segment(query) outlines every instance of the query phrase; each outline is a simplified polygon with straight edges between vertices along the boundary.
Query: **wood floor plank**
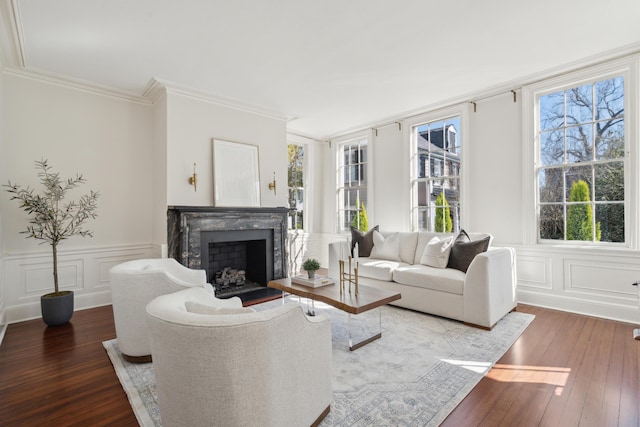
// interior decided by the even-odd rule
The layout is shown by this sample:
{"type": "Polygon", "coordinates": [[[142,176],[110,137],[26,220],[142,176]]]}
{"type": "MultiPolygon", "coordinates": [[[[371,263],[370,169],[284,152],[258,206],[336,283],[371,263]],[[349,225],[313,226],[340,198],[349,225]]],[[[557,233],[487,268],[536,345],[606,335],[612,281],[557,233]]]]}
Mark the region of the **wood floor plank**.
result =
{"type": "MultiPolygon", "coordinates": [[[[518,311],[534,314],[536,318],[490,372],[443,422],[442,426],[580,426],[603,425],[640,427],[640,342],[632,339],[633,325],[520,304],[518,311]]],[[[115,337],[112,309],[108,306],[76,312],[70,325],[48,328],[39,320],[9,325],[0,349],[0,426],[138,426],[137,421],[101,342],[115,337]]]]}

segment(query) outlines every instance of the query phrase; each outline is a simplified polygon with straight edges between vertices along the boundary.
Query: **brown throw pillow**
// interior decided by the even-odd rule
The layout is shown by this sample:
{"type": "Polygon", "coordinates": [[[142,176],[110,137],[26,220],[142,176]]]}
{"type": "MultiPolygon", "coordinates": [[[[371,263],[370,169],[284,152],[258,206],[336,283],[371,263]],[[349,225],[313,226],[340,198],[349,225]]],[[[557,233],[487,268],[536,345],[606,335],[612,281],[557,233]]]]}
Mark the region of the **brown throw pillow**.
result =
{"type": "Polygon", "coordinates": [[[477,254],[482,253],[487,251],[489,246],[490,237],[488,236],[480,240],[472,241],[464,230],[461,230],[452,245],[447,268],[453,268],[466,273],[469,266],[477,254]]]}
{"type": "Polygon", "coordinates": [[[369,257],[371,251],[373,247],[373,232],[379,230],[379,226],[377,225],[365,233],[351,226],[351,234],[352,238],[351,247],[351,255],[354,256],[354,249],[356,242],[359,248],[358,255],[361,257],[369,257]]]}

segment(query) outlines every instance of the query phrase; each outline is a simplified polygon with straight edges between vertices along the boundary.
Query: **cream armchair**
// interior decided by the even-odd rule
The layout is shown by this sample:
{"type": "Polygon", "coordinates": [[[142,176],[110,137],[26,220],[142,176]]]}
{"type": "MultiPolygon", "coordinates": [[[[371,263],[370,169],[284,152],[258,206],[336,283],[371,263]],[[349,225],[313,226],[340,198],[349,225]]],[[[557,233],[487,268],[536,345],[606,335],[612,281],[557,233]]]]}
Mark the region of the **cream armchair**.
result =
{"type": "Polygon", "coordinates": [[[162,258],[160,259],[142,259],[125,262],[111,268],[109,272],[115,325],[119,348],[126,360],[133,362],[149,362],[151,358],[151,351],[146,324],[145,306],[157,296],[175,292],[189,287],[210,288],[211,295],[218,305],[226,307],[243,307],[240,299],[236,297],[227,300],[215,299],[211,286],[206,283],[206,274],[204,270],[195,270],[187,268],[172,258],[162,258]]]}
{"type": "Polygon", "coordinates": [[[194,288],[156,298],[147,305],[147,318],[150,331],[153,361],[162,426],[242,426],[309,426],[319,422],[329,413],[332,396],[331,373],[331,330],[329,318],[325,315],[308,318],[299,305],[287,304],[263,311],[254,312],[249,308],[233,310],[208,307],[201,303],[207,294],[203,289],[194,288]]]}

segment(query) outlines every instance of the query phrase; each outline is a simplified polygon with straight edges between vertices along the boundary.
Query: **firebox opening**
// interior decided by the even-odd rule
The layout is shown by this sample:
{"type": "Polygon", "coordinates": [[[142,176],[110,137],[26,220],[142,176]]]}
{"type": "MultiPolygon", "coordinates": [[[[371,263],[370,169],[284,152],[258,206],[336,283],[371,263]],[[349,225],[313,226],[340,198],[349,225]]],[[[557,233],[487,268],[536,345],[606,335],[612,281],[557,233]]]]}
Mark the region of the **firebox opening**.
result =
{"type": "Polygon", "coordinates": [[[223,298],[241,294],[264,288],[273,277],[273,230],[231,230],[229,231],[211,231],[202,233],[202,261],[207,273],[207,280],[215,289],[216,296],[223,298]]]}

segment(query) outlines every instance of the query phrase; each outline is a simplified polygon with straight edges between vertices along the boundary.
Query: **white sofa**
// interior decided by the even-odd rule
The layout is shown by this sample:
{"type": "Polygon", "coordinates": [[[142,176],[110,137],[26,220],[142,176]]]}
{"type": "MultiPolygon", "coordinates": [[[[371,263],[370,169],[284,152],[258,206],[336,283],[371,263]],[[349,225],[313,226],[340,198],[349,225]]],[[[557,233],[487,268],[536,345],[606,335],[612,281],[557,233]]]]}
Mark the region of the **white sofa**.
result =
{"type": "MultiPolygon", "coordinates": [[[[491,247],[486,251],[475,256],[465,272],[451,268],[437,268],[420,264],[421,260],[428,243],[436,237],[442,240],[453,237],[457,234],[422,232],[404,232],[396,233],[382,232],[381,235],[386,238],[396,235],[399,242],[398,260],[393,260],[392,256],[385,259],[366,257],[359,257],[359,283],[363,285],[400,292],[403,297],[391,304],[423,312],[458,320],[474,326],[490,329],[505,315],[516,308],[516,283],[515,252],[513,248],[501,247],[491,247]]],[[[335,279],[339,277],[339,259],[347,259],[350,249],[346,240],[329,244],[329,276],[335,279]]],[[[491,236],[483,233],[469,233],[469,237],[474,241],[491,236]]]]}

